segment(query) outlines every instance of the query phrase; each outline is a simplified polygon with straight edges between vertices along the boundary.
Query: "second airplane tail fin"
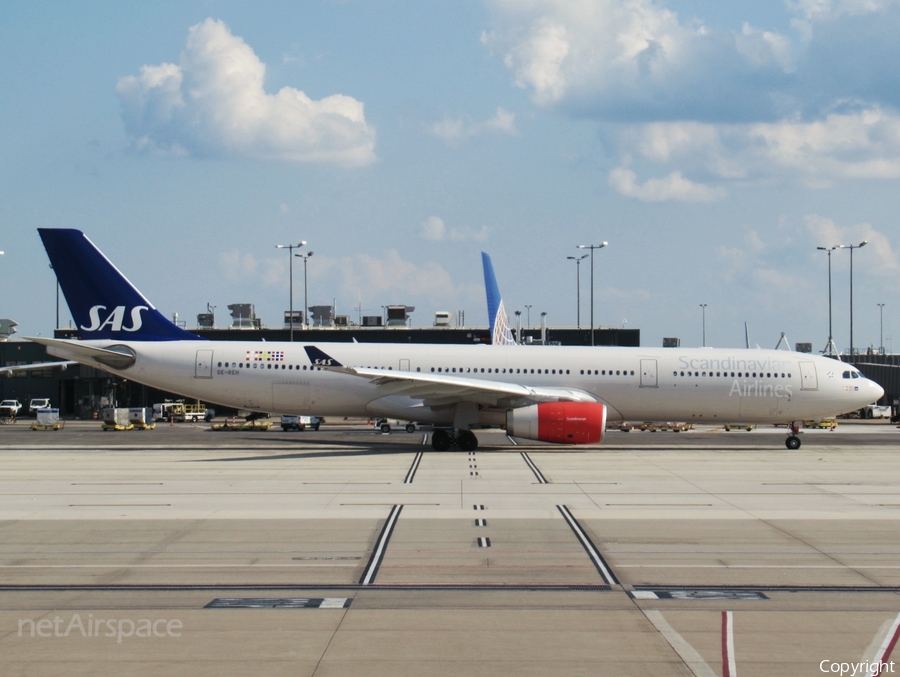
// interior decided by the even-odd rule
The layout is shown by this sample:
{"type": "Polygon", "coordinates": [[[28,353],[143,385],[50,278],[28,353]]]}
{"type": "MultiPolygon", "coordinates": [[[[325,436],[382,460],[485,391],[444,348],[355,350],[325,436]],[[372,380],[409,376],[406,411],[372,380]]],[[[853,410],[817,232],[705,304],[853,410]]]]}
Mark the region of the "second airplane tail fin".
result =
{"type": "Polygon", "coordinates": [[[82,339],[96,339],[160,341],[194,339],[199,337],[177,326],[162,315],[80,230],[69,229],[38,229],[40,236],[82,339]]]}
{"type": "Polygon", "coordinates": [[[482,252],[483,265],[488,309],[488,317],[491,334],[491,341],[493,345],[511,345],[515,344],[494,272],[491,260],[487,253],[482,252]]]}

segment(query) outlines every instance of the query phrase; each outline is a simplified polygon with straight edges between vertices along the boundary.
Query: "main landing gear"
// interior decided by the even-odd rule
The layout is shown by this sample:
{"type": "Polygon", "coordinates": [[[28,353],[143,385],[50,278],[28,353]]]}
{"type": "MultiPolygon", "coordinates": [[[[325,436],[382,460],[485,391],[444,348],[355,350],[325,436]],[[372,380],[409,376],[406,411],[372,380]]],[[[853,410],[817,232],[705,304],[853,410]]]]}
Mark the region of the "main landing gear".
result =
{"type": "Polygon", "coordinates": [[[458,446],[461,451],[470,452],[475,451],[478,446],[478,441],[476,435],[469,430],[460,430],[436,429],[432,435],[432,446],[435,451],[447,451],[452,446],[458,446]]]}
{"type": "Polygon", "coordinates": [[[787,449],[792,450],[798,450],[801,446],[801,440],[797,434],[800,428],[798,424],[792,424],[790,428],[790,432],[785,442],[787,449]]]}

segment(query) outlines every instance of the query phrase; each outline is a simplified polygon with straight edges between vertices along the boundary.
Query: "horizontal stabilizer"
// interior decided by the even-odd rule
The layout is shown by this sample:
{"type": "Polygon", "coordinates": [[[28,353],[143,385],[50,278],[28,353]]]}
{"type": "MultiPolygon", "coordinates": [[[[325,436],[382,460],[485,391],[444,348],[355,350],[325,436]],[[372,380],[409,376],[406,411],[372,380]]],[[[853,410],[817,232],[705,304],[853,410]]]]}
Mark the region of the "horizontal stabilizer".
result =
{"type": "Polygon", "coordinates": [[[60,361],[37,363],[0,367],[0,374],[5,374],[11,377],[15,372],[24,371],[28,371],[51,368],[59,368],[64,370],[71,365],[77,364],[77,362],[72,360],[60,361]]]}
{"type": "Polygon", "coordinates": [[[132,349],[126,346],[113,346],[102,348],[85,344],[79,341],[38,337],[28,337],[29,340],[46,346],[49,354],[79,363],[100,368],[106,367],[119,370],[126,369],[134,364],[137,355],[132,349]]]}

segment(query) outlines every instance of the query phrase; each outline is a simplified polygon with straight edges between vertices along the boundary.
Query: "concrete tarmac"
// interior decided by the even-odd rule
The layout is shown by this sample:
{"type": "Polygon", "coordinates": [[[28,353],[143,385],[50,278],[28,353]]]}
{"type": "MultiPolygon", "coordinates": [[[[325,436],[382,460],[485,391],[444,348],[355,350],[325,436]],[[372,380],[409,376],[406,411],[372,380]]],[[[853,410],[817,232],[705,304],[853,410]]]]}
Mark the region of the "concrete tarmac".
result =
{"type": "Polygon", "coordinates": [[[62,431],[33,432],[25,420],[0,428],[0,675],[249,675],[426,675],[748,676],[900,673],[900,652],[893,664],[900,623],[900,429],[883,422],[842,423],[836,430],[807,430],[800,451],[784,449],[785,429],[608,432],[600,446],[567,448],[507,438],[501,431],[480,431],[478,452],[433,452],[426,432],[382,434],[360,424],[328,422],[319,432],[212,432],[206,424],[163,425],[152,431],[101,432],[96,422],[69,422],[62,431]]]}

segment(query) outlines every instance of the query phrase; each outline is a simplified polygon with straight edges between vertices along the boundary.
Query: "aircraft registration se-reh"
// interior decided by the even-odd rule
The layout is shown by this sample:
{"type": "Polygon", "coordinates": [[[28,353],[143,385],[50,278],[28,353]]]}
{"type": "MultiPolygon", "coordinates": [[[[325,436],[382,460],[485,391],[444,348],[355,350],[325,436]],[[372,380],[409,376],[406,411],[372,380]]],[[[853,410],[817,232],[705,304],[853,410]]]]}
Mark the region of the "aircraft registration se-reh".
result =
{"type": "Polygon", "coordinates": [[[454,446],[469,452],[479,445],[473,427],[504,427],[510,436],[561,444],[595,444],[601,441],[608,423],[620,421],[678,421],[712,423],[792,423],[785,445],[791,450],[801,447],[797,432],[802,421],[819,420],[859,408],[881,398],[884,390],[851,366],[826,357],[776,350],[531,346],[509,345],[509,332],[489,260],[485,255],[485,275],[494,345],[457,345],[207,341],[177,326],[162,315],[81,231],[70,229],[38,229],[82,339],[31,338],[57,357],[96,367],[149,386],[229,407],[290,415],[385,417],[438,424],[432,436],[432,448],[442,451],[454,446]]]}

